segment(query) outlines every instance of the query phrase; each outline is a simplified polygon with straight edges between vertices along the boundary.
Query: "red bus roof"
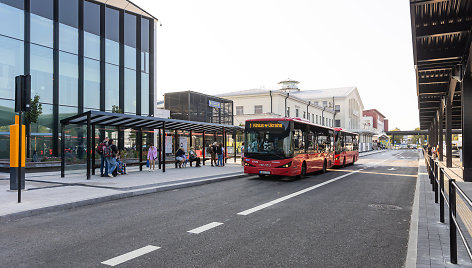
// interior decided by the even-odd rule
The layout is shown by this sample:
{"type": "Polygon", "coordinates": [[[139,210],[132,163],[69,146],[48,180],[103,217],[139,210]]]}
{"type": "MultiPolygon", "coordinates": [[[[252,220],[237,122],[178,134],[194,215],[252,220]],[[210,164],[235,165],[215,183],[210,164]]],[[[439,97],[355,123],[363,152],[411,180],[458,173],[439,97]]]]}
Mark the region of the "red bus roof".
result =
{"type": "Polygon", "coordinates": [[[358,135],[358,133],[356,133],[344,130],[341,128],[334,128],[335,131],[340,131],[346,133],[353,134],[354,135],[358,135]]]}

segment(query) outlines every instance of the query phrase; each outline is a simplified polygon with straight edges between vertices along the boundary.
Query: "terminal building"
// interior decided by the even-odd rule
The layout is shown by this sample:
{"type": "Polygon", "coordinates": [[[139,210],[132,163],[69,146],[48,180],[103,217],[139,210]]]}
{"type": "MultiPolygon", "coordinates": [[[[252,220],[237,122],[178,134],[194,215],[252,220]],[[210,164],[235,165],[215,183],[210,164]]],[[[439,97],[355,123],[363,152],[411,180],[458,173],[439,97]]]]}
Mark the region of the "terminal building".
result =
{"type": "Polygon", "coordinates": [[[0,0],[0,80],[0,158],[8,158],[8,126],[14,123],[14,79],[16,75],[31,74],[32,97],[39,95],[42,111],[36,123],[31,124],[29,129],[31,140],[28,151],[36,151],[41,156],[58,156],[60,149],[60,120],[89,110],[112,111],[114,106],[126,114],[137,115],[154,115],[155,76],[155,28],[157,19],[131,2],[123,0],[94,1],[80,0],[0,0]]]}

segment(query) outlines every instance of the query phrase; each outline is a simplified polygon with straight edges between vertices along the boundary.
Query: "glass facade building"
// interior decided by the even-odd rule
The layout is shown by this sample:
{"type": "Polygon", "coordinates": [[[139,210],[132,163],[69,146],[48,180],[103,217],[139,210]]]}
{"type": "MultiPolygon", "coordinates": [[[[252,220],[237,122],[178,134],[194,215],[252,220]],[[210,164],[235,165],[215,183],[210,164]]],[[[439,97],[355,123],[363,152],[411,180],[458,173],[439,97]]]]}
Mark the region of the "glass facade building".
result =
{"type": "Polygon", "coordinates": [[[31,74],[32,97],[39,95],[42,106],[42,113],[37,122],[30,126],[30,136],[35,141],[30,143],[30,151],[36,150],[40,156],[58,156],[60,151],[60,120],[89,110],[111,111],[113,106],[117,106],[125,113],[140,115],[154,115],[154,61],[155,39],[154,34],[155,20],[130,2],[134,12],[116,7],[105,1],[71,0],[0,0],[0,158],[8,158],[9,138],[8,140],[9,125],[14,124],[14,80],[16,75],[31,74]]]}
{"type": "Polygon", "coordinates": [[[165,109],[170,111],[170,117],[173,119],[223,124],[233,125],[233,101],[192,91],[186,91],[184,92],[180,92],[166,93],[164,96],[164,105],[165,109]]]}

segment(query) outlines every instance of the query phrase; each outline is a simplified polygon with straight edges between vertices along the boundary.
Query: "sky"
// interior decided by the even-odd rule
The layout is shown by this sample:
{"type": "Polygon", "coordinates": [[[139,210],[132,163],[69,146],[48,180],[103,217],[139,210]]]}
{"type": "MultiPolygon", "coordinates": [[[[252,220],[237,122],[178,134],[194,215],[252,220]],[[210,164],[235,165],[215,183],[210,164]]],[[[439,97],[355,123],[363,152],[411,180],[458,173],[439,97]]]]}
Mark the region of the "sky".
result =
{"type": "Polygon", "coordinates": [[[357,86],[365,109],[376,109],[389,119],[389,129],[411,130],[419,126],[415,75],[413,59],[409,1],[365,0],[339,0],[335,1],[317,0],[240,0],[236,1],[218,0],[134,0],[133,2],[159,19],[156,35],[156,58],[157,98],[163,100],[163,93],[190,90],[212,95],[226,92],[259,88],[278,89],[277,83],[288,78],[299,81],[301,90],[357,86]]]}

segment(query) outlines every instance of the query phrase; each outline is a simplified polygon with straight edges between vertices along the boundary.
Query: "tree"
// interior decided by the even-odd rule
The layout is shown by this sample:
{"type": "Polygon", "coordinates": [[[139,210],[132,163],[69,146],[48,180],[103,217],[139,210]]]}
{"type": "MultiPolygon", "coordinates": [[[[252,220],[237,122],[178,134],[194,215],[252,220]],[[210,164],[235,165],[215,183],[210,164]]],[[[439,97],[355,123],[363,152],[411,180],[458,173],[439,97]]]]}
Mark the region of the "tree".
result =
{"type": "MultiPolygon", "coordinates": [[[[418,144],[423,145],[424,141],[424,135],[412,135],[412,136],[411,140],[413,144],[418,144]]],[[[415,127],[415,131],[419,131],[420,129],[418,126],[416,129],[415,127]]]]}
{"type": "Polygon", "coordinates": [[[118,106],[117,105],[113,105],[112,108],[112,113],[122,113],[122,114],[124,113],[122,109],[118,106]]]}
{"type": "Polygon", "coordinates": [[[27,157],[30,157],[31,153],[30,142],[31,142],[30,133],[30,128],[32,123],[37,123],[37,121],[39,117],[42,113],[42,105],[39,101],[40,97],[36,94],[30,102],[30,110],[26,112],[25,113],[26,136],[27,142],[27,157]]]}

